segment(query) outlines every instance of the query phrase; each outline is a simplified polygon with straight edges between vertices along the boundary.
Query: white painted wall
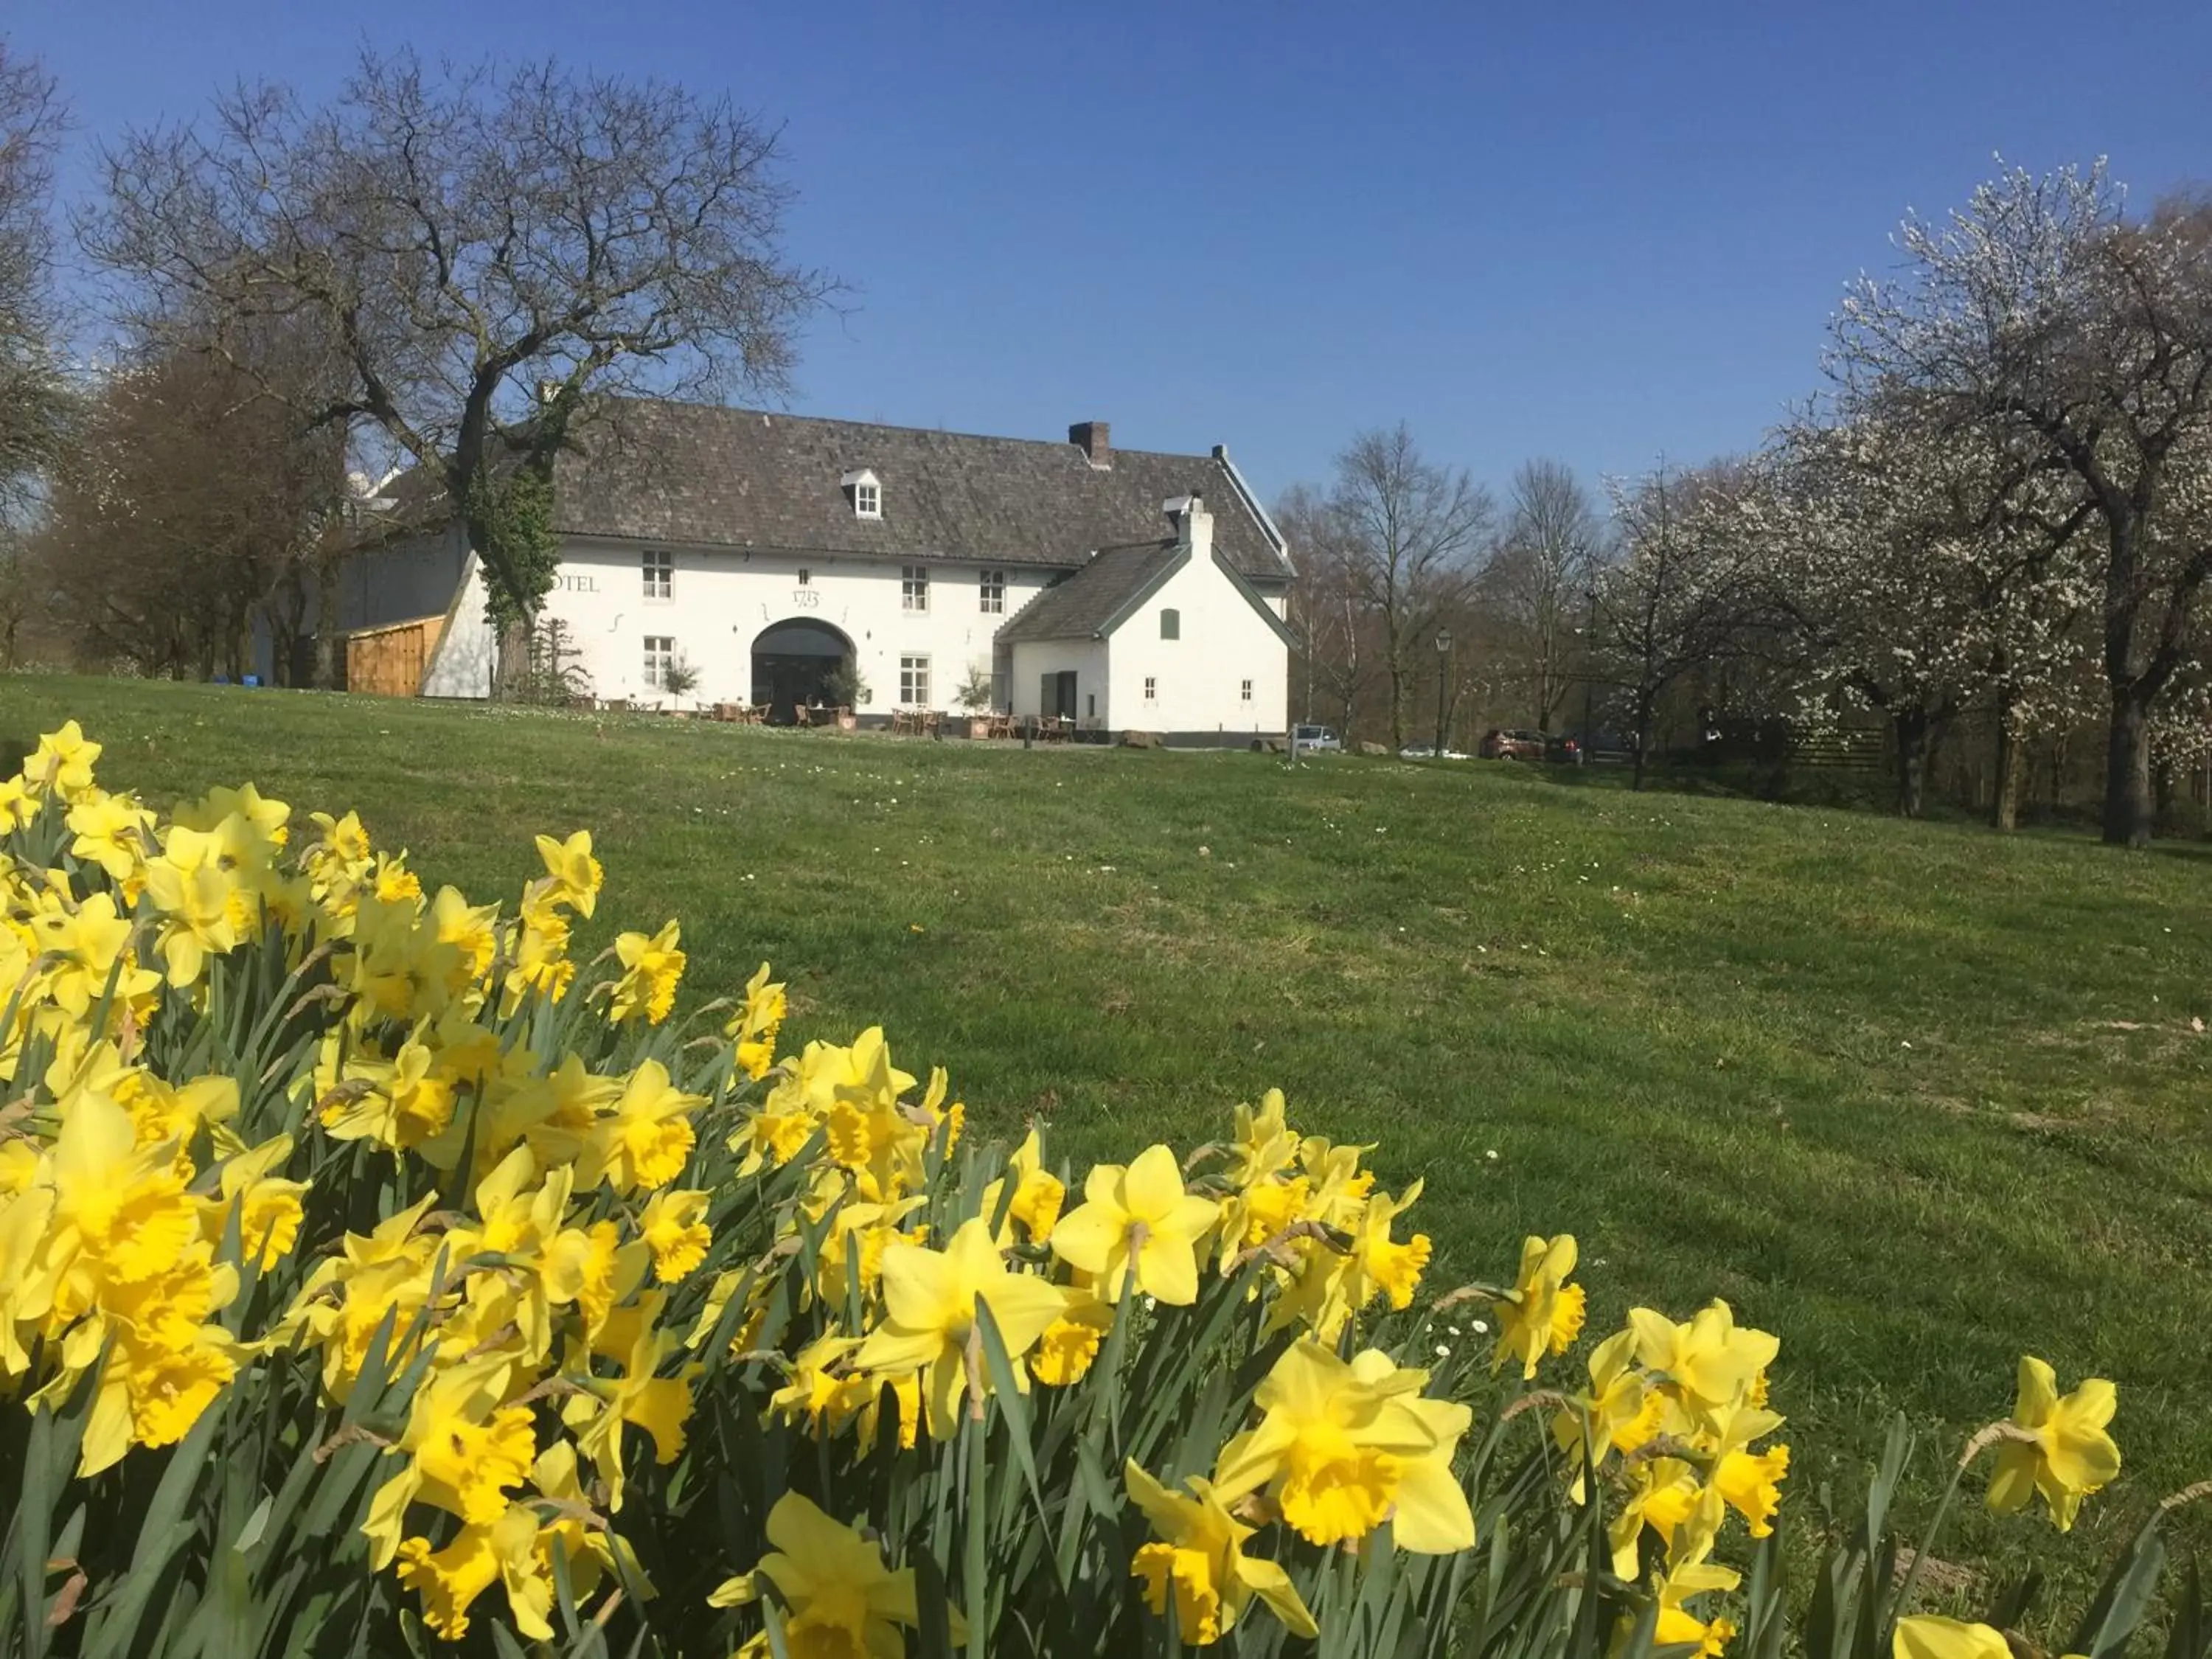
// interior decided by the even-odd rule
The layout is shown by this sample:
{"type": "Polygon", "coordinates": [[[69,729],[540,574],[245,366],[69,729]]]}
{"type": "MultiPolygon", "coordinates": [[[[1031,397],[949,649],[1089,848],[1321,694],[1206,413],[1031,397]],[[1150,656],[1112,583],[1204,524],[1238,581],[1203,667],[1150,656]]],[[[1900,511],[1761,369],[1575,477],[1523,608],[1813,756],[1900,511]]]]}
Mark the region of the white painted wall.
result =
{"type": "MultiPolygon", "coordinates": [[[[1004,612],[981,611],[978,565],[931,564],[927,611],[905,611],[898,563],[675,548],[672,598],[646,599],[641,544],[570,541],[545,610],[565,623],[593,696],[651,702],[670,701],[644,684],[644,638],[666,635],[701,674],[690,706],[750,701],[752,643],[769,626],[799,617],[828,623],[851,638],[870,694],[860,712],[884,715],[900,704],[900,659],[908,653],[930,659],[930,706],[950,712],[970,664],[989,675],[995,631],[1055,576],[1052,570],[1009,567],[1004,612]]],[[[1288,650],[1209,555],[1197,553],[1110,641],[1026,642],[1014,647],[1009,695],[1016,714],[1037,713],[1040,675],[1073,668],[1078,674],[1078,714],[1107,728],[1186,732],[1273,733],[1286,730],[1288,650]],[[1170,605],[1182,611],[1181,639],[1161,641],[1157,611],[1170,605]],[[1145,676],[1155,678],[1158,696],[1146,704],[1141,692],[1145,676]],[[1243,700],[1241,681],[1254,680],[1253,701],[1243,700]]],[[[348,626],[367,626],[444,611],[452,596],[456,542],[441,536],[380,556],[389,561],[364,576],[349,569],[348,626]]],[[[426,696],[478,698],[489,696],[495,654],[477,562],[468,559],[461,597],[426,678],[426,696]]]]}
{"type": "Polygon", "coordinates": [[[1018,717],[1041,714],[1041,678],[1045,674],[1073,671],[1078,674],[1076,710],[1079,723],[1107,727],[1109,706],[1109,648],[1107,642],[1093,640],[1019,641],[1012,647],[1011,711],[1018,717]]]}
{"type": "Polygon", "coordinates": [[[568,544],[545,613],[565,621],[596,696],[666,701],[645,684],[644,640],[649,635],[672,638],[678,653],[699,671],[700,683],[687,703],[749,702],[752,691],[751,650],[757,635],[776,623],[800,618],[830,623],[853,641],[860,671],[870,690],[859,712],[883,714],[901,705],[901,658],[910,653],[929,659],[931,708],[951,711],[970,665],[990,673],[993,639],[998,628],[1052,579],[1052,571],[1007,566],[1005,610],[996,614],[981,610],[978,565],[932,563],[927,611],[904,610],[901,566],[895,562],[675,548],[672,597],[646,598],[641,544],[572,541],[568,544]]]}
{"type": "Polygon", "coordinates": [[[1106,719],[1110,728],[1188,733],[1277,734],[1286,730],[1288,647],[1209,554],[1197,553],[1110,636],[1110,697],[1106,719]],[[1162,639],[1159,612],[1165,608],[1179,611],[1179,639],[1162,639]],[[1155,682],[1156,696],[1148,702],[1143,695],[1147,677],[1155,682]],[[1243,698],[1243,681],[1252,681],[1252,699],[1243,698]]]}
{"type": "Polygon", "coordinates": [[[465,562],[461,593],[426,669],[422,694],[425,696],[483,699],[490,695],[496,660],[496,637],[486,617],[487,586],[478,562],[471,554],[465,562]]]}

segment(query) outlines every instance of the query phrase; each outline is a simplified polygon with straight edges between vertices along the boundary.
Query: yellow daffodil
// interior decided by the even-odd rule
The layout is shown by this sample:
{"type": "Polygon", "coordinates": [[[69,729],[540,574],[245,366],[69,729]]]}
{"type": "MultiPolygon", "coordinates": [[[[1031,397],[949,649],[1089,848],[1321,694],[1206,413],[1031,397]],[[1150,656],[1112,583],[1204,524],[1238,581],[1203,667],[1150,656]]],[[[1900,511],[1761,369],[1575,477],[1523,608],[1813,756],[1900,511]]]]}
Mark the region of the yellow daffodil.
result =
{"type": "Polygon", "coordinates": [[[744,1001],[729,1024],[726,1034],[733,1040],[733,1063],[738,1071],[750,1080],[759,1080],[774,1064],[776,1037],[788,1010],[785,984],[769,981],[770,964],[763,962],[746,984],[744,1001]]]}
{"type": "Polygon", "coordinates": [[[571,931],[567,919],[546,907],[525,902],[513,949],[513,963],[504,981],[506,1010],[512,1013],[525,995],[533,992],[558,1003],[575,977],[576,967],[568,955],[571,931]]]}
{"type": "Polygon", "coordinates": [[[1564,1352],[1581,1330],[1586,1308],[1583,1287],[1565,1282],[1577,1264],[1577,1243],[1571,1236],[1562,1235],[1547,1241],[1534,1235],[1525,1239],[1516,1286],[1496,1304],[1500,1327],[1493,1370],[1510,1358],[1521,1361],[1524,1380],[1534,1378],[1542,1358],[1564,1352]]]}
{"type": "Polygon", "coordinates": [[[1778,1352],[1778,1340],[1769,1333],[1736,1326],[1729,1305],[1717,1299],[1685,1324],[1676,1322],[1650,1309],[1632,1309],[1628,1323],[1636,1334],[1636,1358],[1680,1412],[1683,1421],[1669,1424],[1669,1429],[1680,1433],[1717,1431],[1728,1413],[1749,1400],[1753,1383],[1778,1352]]]}
{"type": "MultiPolygon", "coordinates": [[[[923,1373],[927,1418],[933,1436],[949,1438],[957,1428],[957,1409],[969,1388],[969,1346],[978,1302],[988,1306],[1019,1382],[1025,1378],[1023,1358],[1067,1305],[1063,1291],[1041,1278],[1010,1271],[990,1234],[988,1218],[978,1217],[961,1224],[942,1252],[896,1242],[884,1249],[883,1261],[884,1322],[868,1334],[852,1360],[856,1368],[879,1374],[923,1373]]],[[[988,1367],[977,1364],[976,1372],[986,1392],[990,1387],[988,1367]]]]}
{"type": "Polygon", "coordinates": [[[131,921],[118,915],[113,894],[94,893],[72,908],[44,908],[32,918],[30,927],[38,953],[50,961],[47,990],[56,1006],[72,1019],[85,1020],[97,1003],[111,996],[125,1004],[138,1001],[161,982],[161,975],[140,967],[129,946],[135,931],[131,921]]]}
{"type": "MultiPolygon", "coordinates": [[[[788,1652],[834,1659],[863,1659],[905,1652],[904,1630],[916,1628],[920,1621],[913,1570],[887,1568],[880,1548],[853,1527],[836,1522],[799,1492],[786,1492],[770,1510],[765,1529],[773,1549],[751,1571],[724,1582],[708,1597],[710,1607],[748,1606],[760,1597],[762,1579],[773,1585],[782,1603],[785,1645],[788,1652]]],[[[769,1651],[764,1633],[738,1650],[744,1659],[756,1659],[769,1651]]],[[[954,1642],[965,1643],[963,1623],[956,1611],[951,1619],[954,1642]]]]}
{"type": "Polygon", "coordinates": [[[2012,1659],[2012,1650],[2002,1633],[1988,1625],[1932,1615],[1911,1615],[1898,1620],[1892,1637],[1892,1659],[2012,1659]]]}
{"type": "Polygon", "coordinates": [[[237,945],[240,936],[233,902],[238,890],[234,878],[216,865],[211,837],[174,825],[166,838],[162,855],[145,866],[146,897],[161,918],[158,940],[171,986],[181,988],[198,982],[208,957],[224,955],[237,945]]]}
{"type": "Polygon", "coordinates": [[[1399,1200],[1377,1193],[1370,1198],[1344,1251],[1315,1249],[1269,1318],[1271,1329],[1303,1317],[1323,1343],[1335,1343],[1347,1320],[1380,1296],[1387,1297],[1391,1308],[1402,1310],[1410,1304],[1432,1249],[1425,1234],[1400,1243],[1390,1238],[1391,1225],[1419,1197],[1422,1184],[1417,1181],[1399,1200]]]}
{"type": "Polygon", "coordinates": [[[370,1139],[400,1150],[420,1148],[443,1133],[453,1118],[456,1104],[453,1079],[439,1067],[437,1051],[412,1037],[403,1043],[392,1061],[359,1060],[349,1067],[342,1084],[327,1097],[319,1115],[324,1128],[333,1139],[341,1140],[370,1139]]]}
{"type": "Polygon", "coordinates": [[[0,780],[0,836],[28,825],[39,816],[44,797],[19,774],[0,780]]]}
{"type": "Polygon", "coordinates": [[[131,1283],[151,1278],[175,1263],[199,1233],[198,1209],[184,1190],[190,1174],[167,1146],[140,1147],[129,1113],[105,1095],[87,1091],[76,1097],[62,1121],[46,1176],[55,1194],[47,1249],[76,1306],[90,1306],[104,1280],[131,1283]]]}
{"type": "Polygon", "coordinates": [[[1221,1253],[1224,1273],[1233,1270],[1235,1257],[1243,1249],[1260,1246],[1280,1237],[1294,1224],[1304,1218],[1311,1201],[1312,1186],[1310,1177],[1300,1176],[1286,1178],[1267,1177],[1242,1188],[1225,1208],[1221,1253]]]}
{"type": "Polygon", "coordinates": [[[1280,1089],[1271,1089],[1264,1095],[1261,1106],[1256,1111],[1248,1104],[1238,1104],[1234,1110],[1234,1136],[1228,1148],[1227,1178],[1239,1191],[1268,1180],[1290,1169],[1298,1157],[1301,1141],[1285,1123],[1285,1101],[1280,1089]]]}
{"type": "Polygon", "coordinates": [[[149,834],[155,817],[131,795],[91,792],[69,810],[66,821],[74,838],[70,849],[74,857],[98,865],[116,884],[128,884],[139,872],[155,846],[149,834]]]}
{"type": "Polygon", "coordinates": [[[119,1072],[108,1086],[109,1092],[130,1114],[141,1147],[168,1142],[185,1143],[202,1127],[226,1124],[238,1114],[240,1094],[236,1079],[216,1074],[198,1078],[177,1086],[136,1067],[119,1072]]]}
{"type": "Polygon", "coordinates": [[[576,1448],[566,1439],[557,1439],[541,1453],[532,1472],[532,1484],[538,1494],[562,1507],[543,1521],[536,1546],[551,1573],[556,1553],[565,1559],[573,1595],[580,1601],[592,1594],[606,1572],[619,1571],[631,1584],[646,1586],[642,1569],[627,1542],[597,1522],[579,1475],[576,1448]]]}
{"type": "Polygon", "coordinates": [[[1089,1370],[1097,1356],[1106,1332],[1111,1328],[1115,1310],[1087,1291],[1069,1289],[1066,1310],[1045,1328],[1030,1363],[1035,1377],[1049,1387],[1066,1387],[1080,1380],[1089,1370]]]}
{"type": "Polygon", "coordinates": [[[627,1425],[644,1430],[653,1443],[655,1462],[666,1466],[682,1454],[692,1406],[691,1377],[697,1367],[687,1365],[675,1376],[659,1376],[659,1367],[682,1345],[673,1333],[655,1328],[642,1316],[623,1360],[623,1375],[617,1379],[578,1378],[582,1392],[570,1397],[562,1417],[572,1429],[580,1429],[576,1443],[609,1486],[609,1509],[620,1509],[624,1489],[623,1428],[627,1425]]]}
{"type": "MultiPolygon", "coordinates": [[[[1560,1449],[1581,1463],[1588,1441],[1589,1462],[1601,1462],[1609,1451],[1632,1452],[1646,1444],[1661,1431],[1666,1404],[1662,1395],[1647,1387],[1643,1373],[1634,1364],[1636,1335],[1632,1329],[1618,1332],[1592,1350],[1586,1364],[1591,1384],[1588,1394],[1574,1398],[1553,1419],[1554,1438],[1560,1449]]],[[[1583,1501],[1580,1473],[1574,1486],[1575,1502],[1583,1501]]]]}
{"type": "Polygon", "coordinates": [[[1254,1394],[1254,1404],[1264,1413],[1260,1425],[1232,1439],[1221,1453],[1213,1480],[1225,1503],[1266,1488],[1287,1522],[1310,1541],[1323,1547],[1363,1537],[1389,1518],[1398,1546],[1418,1553],[1443,1553],[1469,1547],[1474,1540],[1474,1522],[1463,1492],[1450,1473],[1449,1460],[1472,1416],[1466,1407],[1418,1399],[1427,1374],[1396,1367],[1387,1355],[1370,1349],[1348,1363],[1317,1343],[1303,1340],[1283,1354],[1254,1394]]]}
{"type": "Polygon", "coordinates": [[[398,1553],[399,1581],[422,1596],[424,1624],[446,1640],[459,1642],[470,1629],[468,1608],[494,1583],[503,1583],[514,1628],[532,1641],[550,1641],[554,1635],[549,1617],[555,1593],[538,1550],[539,1524],[531,1507],[519,1504],[505,1509],[493,1522],[465,1524],[444,1548],[434,1551],[427,1538],[407,1538],[398,1553]]]}
{"type": "Polygon", "coordinates": [[[652,1251],[654,1279],[662,1284],[673,1283],[687,1276],[699,1267],[712,1243],[712,1234],[705,1218],[713,1195],[705,1190],[669,1190],[655,1193],[639,1218],[639,1234],[652,1251]]]}
{"type": "Polygon", "coordinates": [[[374,1495],[362,1533],[371,1540],[373,1565],[381,1570],[399,1553],[408,1505],[420,1501],[444,1510],[470,1524],[488,1525],[507,1511],[509,1492],[524,1483],[537,1456],[532,1412],[526,1406],[503,1404],[514,1372],[508,1357],[496,1353],[433,1371],[416,1391],[403,1436],[388,1451],[408,1461],[374,1495]]]}
{"type": "Polygon", "coordinates": [[[1233,1627],[1253,1597],[1261,1600],[1293,1635],[1311,1639],[1319,1630],[1280,1564],[1245,1555],[1242,1546],[1256,1530],[1231,1516],[1207,1480],[1193,1476],[1187,1483],[1194,1497],[1171,1492],[1131,1459],[1124,1467],[1128,1492],[1160,1540],[1139,1547],[1132,1562],[1132,1574],[1144,1583],[1146,1602],[1155,1613],[1164,1614],[1172,1589],[1180,1638],[1191,1645],[1211,1645],[1233,1627]]]}
{"type": "MultiPolygon", "coordinates": [[[[877,1297],[884,1252],[892,1243],[927,1243],[926,1232],[901,1225],[905,1218],[927,1205],[927,1198],[919,1195],[888,1204],[840,1201],[846,1188],[842,1171],[832,1171],[830,1177],[837,1190],[828,1196],[837,1209],[822,1243],[817,1281],[817,1293],[834,1306],[842,1306],[852,1290],[866,1301],[877,1297]]],[[[810,1205],[810,1215],[819,1218],[810,1205]]]]}
{"type": "Polygon", "coordinates": [[[687,955],[679,948],[680,926],[672,919],[654,936],[629,931],[618,935],[614,950],[625,971],[613,987],[609,1013],[610,1022],[619,1024],[643,1017],[649,1024],[660,1024],[669,1015],[686,965],[687,955]]]}
{"type": "Polygon", "coordinates": [[[1730,1505],[1745,1517],[1750,1536],[1762,1539],[1772,1532],[1772,1520],[1780,1504],[1780,1484],[1788,1474],[1790,1448],[1778,1443],[1758,1453],[1738,1449],[1725,1453],[1714,1468],[1711,1478],[1713,1486],[1730,1505]]]}
{"type": "Polygon", "coordinates": [[[1988,1508],[2002,1513],[2020,1510],[2039,1491],[2059,1531],[2069,1530],[2083,1498],[2109,1483],[2119,1473],[2120,1452],[2106,1429],[2115,1410],[2117,1393],[2112,1382],[2091,1377],[2063,1398],[2057,1392],[2055,1370],[2044,1360],[2024,1355],[2019,1364],[2016,1402],[2009,1423],[2026,1437],[2002,1442],[1987,1493],[1988,1508]]]}
{"type": "Polygon", "coordinates": [[[428,921],[437,941],[452,948],[454,954],[454,977],[448,988],[456,993],[487,975],[497,956],[497,906],[471,906],[455,888],[441,887],[428,909],[428,921]]]}
{"type": "Polygon", "coordinates": [[[94,765],[103,749],[101,744],[87,740],[77,721],[70,719],[55,732],[43,734],[21,774],[35,791],[55,793],[65,800],[75,800],[94,789],[94,765]]]}
{"type": "Polygon", "coordinates": [[[1684,1605],[1691,1596],[1735,1590],[1741,1581],[1738,1573],[1708,1559],[1724,1511],[1717,1494],[1706,1492],[1679,1527],[1669,1541],[1667,1570],[1656,1583],[1657,1619],[1654,1639],[1659,1645],[1694,1647],[1693,1659],[1717,1659],[1736,1632],[1734,1623],[1723,1616],[1704,1619],[1684,1605]]]}
{"type": "Polygon", "coordinates": [[[1632,1481],[1608,1526],[1614,1575],[1632,1583],[1639,1577],[1638,1545],[1643,1533],[1648,1528],[1666,1545],[1670,1545],[1679,1528],[1696,1513],[1705,1490],[1692,1465],[1680,1459],[1659,1457],[1632,1465],[1632,1481]]]}
{"type": "Polygon", "coordinates": [[[577,1185],[584,1191],[605,1181],[621,1192],[635,1192],[664,1186],[681,1174],[695,1144],[695,1133],[688,1115],[705,1103],[705,1097],[678,1091],[660,1061],[647,1059],[630,1076],[618,1097],[588,1133],[577,1162],[577,1185]]]}
{"type": "Polygon", "coordinates": [[[577,830],[564,842],[541,834],[535,842],[545,867],[554,898],[572,907],[577,914],[589,920],[593,914],[604,873],[600,864],[592,855],[592,837],[588,830],[577,830]]]}
{"type": "Polygon", "coordinates": [[[1156,1144],[1127,1166],[1096,1165],[1085,1181],[1084,1204],[1060,1218],[1050,1236],[1052,1251],[1072,1267],[1092,1276],[1101,1297],[1118,1304],[1127,1283],[1170,1305],[1189,1305],[1198,1298],[1197,1245],[1218,1218],[1219,1206],[1212,1200],[1187,1194],[1173,1151],[1156,1144]]]}
{"type": "Polygon", "coordinates": [[[1342,1231],[1357,1224],[1374,1185],[1375,1175],[1358,1167],[1360,1159],[1374,1147],[1364,1145],[1338,1145],[1319,1136],[1308,1136],[1299,1144],[1298,1162],[1307,1189],[1303,1218],[1342,1231]]]}
{"type": "Polygon", "coordinates": [[[1042,1146],[1038,1129],[1032,1124],[1021,1145],[1008,1159],[1006,1175],[985,1187],[980,1208],[986,1217],[998,1214],[1003,1202],[1006,1214],[999,1237],[1002,1246],[1012,1244],[1016,1225],[1030,1244],[1047,1243],[1060,1214],[1066,1194],[1065,1183],[1042,1167],[1042,1146]],[[1012,1197],[1007,1196],[1007,1183],[1012,1182],[1012,1197]]]}
{"type": "Polygon", "coordinates": [[[866,1376],[832,1369],[841,1365],[859,1346],[860,1340],[829,1333],[816,1338],[793,1355],[786,1383],[769,1398],[769,1410],[790,1421],[803,1421],[818,1432],[836,1432],[875,1396],[875,1388],[866,1376]]]}
{"type": "Polygon", "coordinates": [[[292,1137],[281,1133],[253,1149],[234,1155],[222,1164],[219,1181],[219,1198],[205,1202],[204,1212],[210,1242],[221,1237],[234,1209],[237,1212],[241,1261],[264,1273],[294,1248],[304,1215],[302,1197],[309,1189],[308,1182],[288,1180],[271,1173],[282,1168],[292,1155],[292,1137]]]}

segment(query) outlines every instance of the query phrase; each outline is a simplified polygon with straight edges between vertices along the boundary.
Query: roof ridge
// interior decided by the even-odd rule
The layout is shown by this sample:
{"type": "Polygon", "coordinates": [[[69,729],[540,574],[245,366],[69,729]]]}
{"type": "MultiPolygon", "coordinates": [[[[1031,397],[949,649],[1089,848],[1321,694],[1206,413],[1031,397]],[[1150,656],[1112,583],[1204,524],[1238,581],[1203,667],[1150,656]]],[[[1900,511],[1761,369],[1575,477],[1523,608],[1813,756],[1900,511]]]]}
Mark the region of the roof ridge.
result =
{"type": "MultiPolygon", "coordinates": [[[[865,421],[843,416],[803,414],[693,399],[605,393],[606,402],[653,409],[668,408],[832,426],[1019,445],[1081,453],[1079,447],[1067,440],[1029,437],[890,422],[865,421]]],[[[1113,456],[1140,456],[1149,459],[1198,461],[1218,466],[1222,458],[1210,452],[1158,451],[1115,445],[1113,456]]]]}

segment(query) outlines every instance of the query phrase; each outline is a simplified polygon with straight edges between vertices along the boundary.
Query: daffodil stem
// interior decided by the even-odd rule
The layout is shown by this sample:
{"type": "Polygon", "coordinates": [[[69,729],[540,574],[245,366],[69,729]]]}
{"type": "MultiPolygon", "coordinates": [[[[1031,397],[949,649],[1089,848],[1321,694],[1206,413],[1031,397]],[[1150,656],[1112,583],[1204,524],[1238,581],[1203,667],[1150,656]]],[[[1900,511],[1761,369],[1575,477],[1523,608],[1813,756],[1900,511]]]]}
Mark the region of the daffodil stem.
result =
{"type": "MultiPolygon", "coordinates": [[[[1909,1611],[1920,1577],[1954,1502],[1966,1468],[1989,1447],[2005,1438],[2008,1425],[1997,1423],[1985,1426],[1969,1439],[1957,1461],[1941,1499],[1929,1521],[1896,1597],[1892,1623],[1909,1611]]],[[[1869,1540],[1870,1550],[1878,1547],[1879,1540],[1869,1540]]]]}

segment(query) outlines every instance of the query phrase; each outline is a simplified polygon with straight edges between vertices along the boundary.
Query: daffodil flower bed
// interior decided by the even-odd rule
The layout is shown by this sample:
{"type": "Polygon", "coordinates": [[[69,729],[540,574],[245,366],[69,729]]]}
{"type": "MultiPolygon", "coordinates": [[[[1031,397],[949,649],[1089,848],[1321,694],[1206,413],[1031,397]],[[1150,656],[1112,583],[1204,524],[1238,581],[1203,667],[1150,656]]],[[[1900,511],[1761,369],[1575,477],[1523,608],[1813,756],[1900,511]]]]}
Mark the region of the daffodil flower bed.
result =
{"type": "MultiPolygon", "coordinates": [[[[686,960],[675,921],[579,963],[569,942],[602,895],[589,833],[538,838],[544,870],[508,911],[422,884],[351,815],[295,814],[244,784],[161,814],[95,781],[98,747],[67,725],[0,787],[0,1486],[11,1512],[0,1565],[0,1648],[11,1654],[646,1653],[673,1655],[1127,1654],[1192,1646],[1347,1655],[1782,1651],[1969,1659],[1994,1632],[1912,1613],[1877,1516],[1832,1559],[1827,1618],[1791,1631],[1773,1540],[1790,1457],[1766,1394],[1779,1343],[1714,1302],[1685,1322],[1647,1308],[1587,1346],[1573,1239],[1529,1237],[1510,1284],[1427,1286],[1431,1247],[1358,1147],[1298,1133],[1273,1091],[1185,1154],[1158,1145],[1073,1180],[1034,1127],[1012,1151],[975,1145],[945,1073],[900,1070],[881,1031],[780,1053],[786,994],[765,965],[736,996],[675,1017],[686,960]]],[[[2042,1501],[2060,1527],[2118,1469],[2109,1382],[2061,1395],[2048,1367],[2027,1359],[2013,1419],[1984,1432],[1993,1508],[2042,1501]]]]}

